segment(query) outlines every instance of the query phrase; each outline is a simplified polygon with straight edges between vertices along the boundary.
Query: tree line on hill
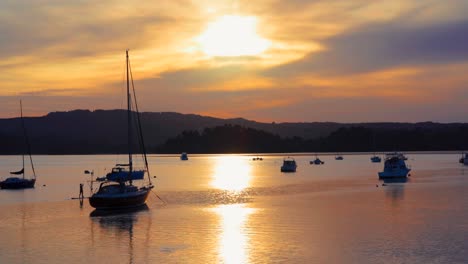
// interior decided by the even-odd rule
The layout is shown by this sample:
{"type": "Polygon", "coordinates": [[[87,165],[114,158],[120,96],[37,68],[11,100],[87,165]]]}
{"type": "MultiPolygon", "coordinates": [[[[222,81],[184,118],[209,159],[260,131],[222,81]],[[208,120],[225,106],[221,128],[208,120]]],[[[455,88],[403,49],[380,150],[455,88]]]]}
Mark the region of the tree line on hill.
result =
{"type": "MultiPolygon", "coordinates": [[[[142,128],[147,149],[151,153],[179,153],[184,151],[192,153],[229,153],[252,152],[336,152],[359,151],[382,151],[399,150],[406,151],[467,150],[468,123],[453,123],[445,124],[428,122],[420,123],[363,123],[345,124],[329,122],[295,123],[263,123],[240,118],[224,119],[197,115],[168,112],[145,112],[141,114],[142,128]]],[[[75,110],[67,112],[55,112],[39,117],[25,117],[24,120],[33,154],[101,154],[124,153],[128,151],[127,143],[126,110],[75,110]]],[[[22,154],[26,149],[20,118],[0,119],[0,154],[22,154]]],[[[137,143],[135,138],[133,149],[138,153],[137,143]]]]}
{"type": "Polygon", "coordinates": [[[404,130],[373,129],[362,127],[344,127],[339,129],[327,136],[314,139],[304,139],[300,137],[283,137],[263,131],[236,125],[225,125],[211,128],[206,128],[201,132],[196,130],[186,131],[175,137],[169,139],[163,144],[151,151],[161,153],[179,153],[183,152],[196,153],[254,153],[258,152],[265,153],[296,152],[344,152],[387,151],[426,151],[463,150],[468,149],[468,126],[462,126],[449,129],[429,129],[419,128],[404,130]]]}

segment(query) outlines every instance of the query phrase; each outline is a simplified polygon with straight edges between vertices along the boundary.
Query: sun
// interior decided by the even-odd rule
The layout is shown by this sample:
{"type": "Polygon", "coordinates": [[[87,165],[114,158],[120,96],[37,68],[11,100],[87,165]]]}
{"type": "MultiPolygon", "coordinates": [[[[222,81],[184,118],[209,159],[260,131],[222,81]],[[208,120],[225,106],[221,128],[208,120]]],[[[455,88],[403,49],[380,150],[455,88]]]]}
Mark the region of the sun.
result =
{"type": "Polygon", "coordinates": [[[270,41],[259,36],[256,31],[257,22],[255,17],[249,16],[243,16],[227,15],[219,18],[215,21],[209,24],[206,30],[196,39],[204,53],[210,56],[230,57],[239,56],[252,56],[260,54],[268,49],[271,43],[270,41]]]}

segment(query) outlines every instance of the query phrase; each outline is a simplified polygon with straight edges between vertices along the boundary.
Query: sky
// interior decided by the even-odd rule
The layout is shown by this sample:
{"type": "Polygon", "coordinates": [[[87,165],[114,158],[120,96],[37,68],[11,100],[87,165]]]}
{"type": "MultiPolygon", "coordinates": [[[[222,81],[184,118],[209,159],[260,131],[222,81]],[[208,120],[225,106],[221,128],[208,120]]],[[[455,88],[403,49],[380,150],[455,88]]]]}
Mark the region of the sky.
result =
{"type": "Polygon", "coordinates": [[[115,109],[125,107],[125,50],[129,49],[130,59],[140,111],[191,113],[226,118],[240,117],[263,122],[309,122],[322,121],[345,122],[424,122],[468,122],[468,0],[386,0],[322,0],[190,1],[186,0],[157,1],[29,0],[1,0],[0,8],[0,119],[18,116],[20,98],[26,116],[41,116],[49,112],[79,109],[115,109]]]}

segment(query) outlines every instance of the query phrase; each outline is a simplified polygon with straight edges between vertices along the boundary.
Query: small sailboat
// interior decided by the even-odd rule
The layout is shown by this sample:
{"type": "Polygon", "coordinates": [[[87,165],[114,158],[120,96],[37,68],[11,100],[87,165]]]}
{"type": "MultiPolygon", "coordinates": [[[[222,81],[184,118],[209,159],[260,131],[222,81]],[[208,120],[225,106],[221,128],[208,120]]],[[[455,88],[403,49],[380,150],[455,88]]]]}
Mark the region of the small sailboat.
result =
{"type": "MultiPolygon", "coordinates": [[[[374,151],[374,153],[372,157],[370,159],[372,163],[379,163],[383,160],[382,159],[379,155],[378,157],[375,152],[374,151]]],[[[375,132],[373,132],[372,135],[372,147],[374,150],[375,151],[376,147],[375,138],[375,132]]]]}
{"type": "Polygon", "coordinates": [[[188,160],[188,156],[186,152],[182,152],[184,153],[181,153],[180,160],[184,160],[182,161],[188,160]]]}
{"type": "Polygon", "coordinates": [[[26,178],[25,167],[25,156],[23,151],[22,158],[22,169],[18,171],[10,172],[11,175],[22,175],[22,177],[9,177],[3,181],[0,182],[0,189],[17,189],[34,188],[36,180],[36,176],[33,162],[31,152],[31,150],[27,134],[22,111],[22,103],[20,99],[20,106],[21,124],[25,141],[28,156],[30,161],[33,177],[34,178],[26,178]]]}
{"type": "Polygon", "coordinates": [[[281,167],[281,172],[296,172],[297,165],[295,160],[292,158],[288,157],[283,160],[283,165],[281,167]]]}
{"type": "Polygon", "coordinates": [[[310,164],[319,165],[321,165],[325,163],[317,157],[317,156],[316,154],[316,159],[312,161],[310,161],[310,164]]]}
{"type": "Polygon", "coordinates": [[[140,118],[137,103],[134,86],[132,89],[134,97],[135,111],[136,113],[137,135],[143,154],[145,169],[141,170],[134,170],[133,164],[132,136],[132,131],[131,127],[132,121],[132,104],[129,81],[131,73],[129,61],[128,51],[127,49],[126,54],[127,97],[127,121],[128,153],[128,164],[117,164],[118,166],[114,168],[111,173],[107,174],[105,180],[101,182],[97,191],[88,199],[91,206],[99,210],[116,209],[123,209],[144,206],[150,191],[154,187],[151,182],[143,135],[141,128],[140,118]],[[143,179],[145,172],[148,176],[148,183],[142,186],[137,186],[132,183],[135,180],[143,179]]]}

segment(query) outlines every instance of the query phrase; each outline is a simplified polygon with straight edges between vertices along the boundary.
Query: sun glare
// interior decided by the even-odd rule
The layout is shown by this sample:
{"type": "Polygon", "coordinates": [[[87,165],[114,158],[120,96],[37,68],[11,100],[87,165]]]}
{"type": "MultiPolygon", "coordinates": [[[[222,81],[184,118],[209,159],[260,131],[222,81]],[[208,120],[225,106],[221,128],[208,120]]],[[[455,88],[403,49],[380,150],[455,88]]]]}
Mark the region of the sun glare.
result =
{"type": "Polygon", "coordinates": [[[251,177],[251,167],[248,161],[245,157],[237,156],[220,156],[222,157],[217,157],[215,161],[216,163],[213,174],[213,180],[211,183],[212,186],[218,189],[233,191],[241,191],[249,186],[250,181],[251,177]]]}
{"type": "Polygon", "coordinates": [[[220,17],[219,19],[209,24],[204,33],[197,38],[197,42],[199,43],[203,52],[210,56],[232,57],[237,56],[250,56],[257,55],[265,51],[270,45],[270,41],[257,35],[256,28],[257,21],[255,17],[239,16],[230,15],[220,17]]]}

